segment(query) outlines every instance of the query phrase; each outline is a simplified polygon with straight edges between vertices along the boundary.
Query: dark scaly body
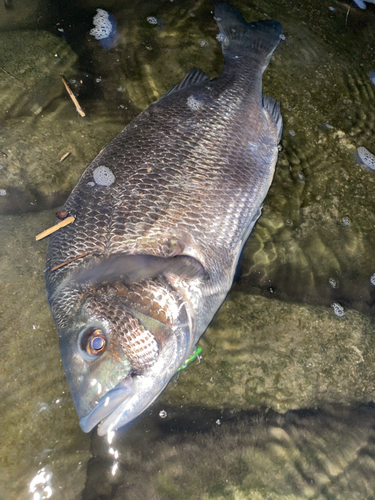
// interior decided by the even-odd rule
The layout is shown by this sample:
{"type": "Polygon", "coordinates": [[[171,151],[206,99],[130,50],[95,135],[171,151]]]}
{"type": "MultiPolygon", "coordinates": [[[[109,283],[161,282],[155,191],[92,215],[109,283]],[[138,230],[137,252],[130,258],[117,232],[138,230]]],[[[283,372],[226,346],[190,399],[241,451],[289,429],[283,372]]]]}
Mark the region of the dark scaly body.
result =
{"type": "MultiPolygon", "coordinates": [[[[276,160],[280,123],[262,104],[262,74],[267,63],[256,54],[252,57],[227,60],[223,73],[214,81],[199,75],[197,84],[168,94],[140,114],[97,156],[87,168],[62,209],[75,216],[77,221],[52,235],[48,252],[46,282],[51,308],[60,336],[73,329],[71,319],[89,295],[91,305],[87,308],[94,317],[109,316],[112,330],[117,329],[122,340],[121,347],[130,363],[132,374],[142,374],[160,354],[166,333],[153,335],[143,321],[142,313],[175,330],[176,311],[189,302],[187,316],[192,311],[187,343],[179,354],[187,357],[224,299],[231,285],[240,251],[260,212],[260,208],[272,180],[276,160]],[[168,258],[179,254],[190,255],[202,264],[206,277],[168,276],[168,273],[136,283],[104,282],[92,287],[67,283],[70,277],[92,263],[115,254],[152,255],[168,258]],[[100,166],[106,166],[115,177],[109,186],[96,185],[93,173],[100,166]],[[137,350],[135,335],[139,327],[148,332],[143,352],[137,350]],[[85,252],[87,256],[52,272],[53,267],[85,252]],[[132,316],[132,310],[138,311],[141,315],[132,316]]],[[[177,360],[172,372],[185,360],[177,360]]],[[[93,407],[91,403],[85,406],[85,413],[93,407]]],[[[108,389],[115,387],[117,381],[108,384],[108,389]]]]}

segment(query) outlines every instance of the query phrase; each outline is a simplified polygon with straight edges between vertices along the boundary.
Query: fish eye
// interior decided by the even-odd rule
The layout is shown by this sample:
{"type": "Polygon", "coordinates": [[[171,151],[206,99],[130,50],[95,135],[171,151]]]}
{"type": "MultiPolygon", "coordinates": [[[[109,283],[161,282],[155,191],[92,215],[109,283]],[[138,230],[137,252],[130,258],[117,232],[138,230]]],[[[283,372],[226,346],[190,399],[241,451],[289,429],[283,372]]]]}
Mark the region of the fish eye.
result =
{"type": "Polygon", "coordinates": [[[107,345],[107,340],[102,330],[97,328],[89,328],[81,334],[80,342],[80,346],[83,352],[87,354],[91,357],[96,357],[104,353],[106,349],[107,345]]]}

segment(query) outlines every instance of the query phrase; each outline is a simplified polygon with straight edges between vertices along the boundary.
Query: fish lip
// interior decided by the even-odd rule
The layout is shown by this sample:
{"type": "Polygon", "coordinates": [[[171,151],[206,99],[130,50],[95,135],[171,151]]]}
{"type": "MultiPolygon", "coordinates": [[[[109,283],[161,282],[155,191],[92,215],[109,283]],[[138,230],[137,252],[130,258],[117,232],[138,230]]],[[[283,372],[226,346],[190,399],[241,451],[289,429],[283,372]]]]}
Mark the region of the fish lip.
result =
{"type": "Polygon", "coordinates": [[[88,433],[98,424],[104,419],[108,417],[120,406],[121,406],[134,395],[135,390],[134,385],[134,380],[132,376],[126,377],[118,384],[101,398],[97,405],[84,417],[80,419],[79,424],[83,432],[88,433]]]}

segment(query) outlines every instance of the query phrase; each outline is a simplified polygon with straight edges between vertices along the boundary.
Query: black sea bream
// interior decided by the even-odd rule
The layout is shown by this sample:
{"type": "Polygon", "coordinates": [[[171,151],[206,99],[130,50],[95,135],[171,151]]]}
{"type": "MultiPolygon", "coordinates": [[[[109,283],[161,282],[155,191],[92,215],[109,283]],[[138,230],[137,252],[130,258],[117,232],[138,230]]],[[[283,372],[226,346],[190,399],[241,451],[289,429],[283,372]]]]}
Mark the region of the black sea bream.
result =
{"type": "Polygon", "coordinates": [[[191,353],[230,289],[241,250],[261,212],[261,207],[273,178],[282,126],[279,103],[262,94],[262,75],[280,39],[281,24],[271,20],[247,23],[239,13],[226,4],[218,4],[215,11],[225,62],[222,74],[213,81],[200,69],[191,69],[184,79],[134,119],[88,166],[62,209],[75,217],[75,222],[56,232],[50,238],[47,261],[46,284],[49,303],[58,332],[63,363],[82,429],[87,432],[100,423],[98,434],[116,430],[144,411],[161,392],[191,353]],[[87,255],[52,271],[54,267],[86,252],[87,255]]]}

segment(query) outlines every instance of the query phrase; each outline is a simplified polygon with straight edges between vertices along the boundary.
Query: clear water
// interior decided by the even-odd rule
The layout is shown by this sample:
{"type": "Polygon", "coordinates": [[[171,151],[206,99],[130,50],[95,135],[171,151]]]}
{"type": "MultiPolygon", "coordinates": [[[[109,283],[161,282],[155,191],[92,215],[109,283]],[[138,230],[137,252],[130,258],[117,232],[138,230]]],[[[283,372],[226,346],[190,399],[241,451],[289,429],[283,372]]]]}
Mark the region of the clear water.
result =
{"type": "Polygon", "coordinates": [[[264,91],[281,101],[284,129],[276,175],[259,221],[245,249],[233,290],[201,341],[204,358],[181,373],[149,411],[110,439],[81,433],[61,363],[57,337],[45,296],[43,277],[47,241],[35,242],[35,235],[53,224],[55,214],[90,160],[130,120],[184,76],[189,67],[199,66],[214,78],[221,70],[223,62],[212,12],[214,4],[208,1],[135,1],[28,2],[23,5],[10,0],[0,5],[0,165],[0,233],[0,303],[2,358],[0,374],[0,499],[38,500],[43,498],[96,500],[125,499],[373,499],[375,488],[374,376],[375,372],[374,286],[370,280],[375,271],[375,173],[364,171],[354,160],[355,149],[362,145],[375,155],[375,86],[368,74],[375,71],[375,5],[362,11],[350,3],[320,0],[234,2],[246,19],[275,18],[283,24],[286,40],[280,44],[264,77],[264,91]],[[106,52],[89,34],[97,7],[105,8],[115,16],[119,34],[117,46],[106,52]],[[61,84],[60,73],[64,74],[87,116],[81,119],[61,84]]]}

